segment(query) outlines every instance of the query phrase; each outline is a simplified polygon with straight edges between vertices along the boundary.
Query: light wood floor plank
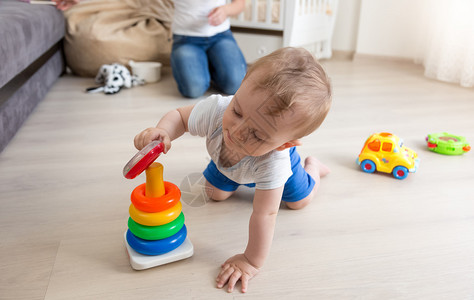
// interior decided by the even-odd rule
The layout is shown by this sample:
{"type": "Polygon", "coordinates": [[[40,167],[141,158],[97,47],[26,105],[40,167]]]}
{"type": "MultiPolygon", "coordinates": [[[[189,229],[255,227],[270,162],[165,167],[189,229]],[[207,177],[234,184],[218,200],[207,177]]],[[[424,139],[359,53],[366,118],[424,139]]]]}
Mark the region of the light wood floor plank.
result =
{"type": "MultiPolygon", "coordinates": [[[[474,153],[457,156],[443,156],[426,150],[425,138],[428,133],[445,131],[464,136],[474,144],[474,90],[426,79],[420,67],[406,63],[363,60],[353,62],[333,60],[324,62],[334,84],[334,103],[328,118],[317,132],[304,139],[299,151],[302,156],[315,155],[333,170],[322,182],[316,200],[302,211],[280,210],[272,250],[264,269],[251,283],[246,299],[474,299],[474,153]],[[354,162],[365,140],[371,133],[389,131],[401,136],[407,146],[417,151],[421,159],[419,171],[404,180],[397,180],[388,175],[363,173],[354,162]]],[[[131,190],[144,181],[144,174],[133,180],[124,179],[121,172],[124,165],[136,152],[133,146],[133,136],[144,128],[152,126],[170,109],[196,102],[179,96],[169,70],[165,70],[162,82],[125,90],[116,95],[86,94],[83,89],[94,85],[93,80],[68,76],[61,77],[0,156],[0,299],[227,299],[245,297],[238,292],[230,294],[215,288],[214,280],[222,261],[245,249],[251,205],[252,190],[243,187],[228,201],[197,206],[184,205],[187,228],[196,252],[192,258],[144,271],[132,271],[123,244],[131,190]]],[[[200,173],[209,161],[204,140],[187,135],[174,142],[170,152],[158,159],[165,167],[165,179],[179,185],[188,175],[200,173]]]]}

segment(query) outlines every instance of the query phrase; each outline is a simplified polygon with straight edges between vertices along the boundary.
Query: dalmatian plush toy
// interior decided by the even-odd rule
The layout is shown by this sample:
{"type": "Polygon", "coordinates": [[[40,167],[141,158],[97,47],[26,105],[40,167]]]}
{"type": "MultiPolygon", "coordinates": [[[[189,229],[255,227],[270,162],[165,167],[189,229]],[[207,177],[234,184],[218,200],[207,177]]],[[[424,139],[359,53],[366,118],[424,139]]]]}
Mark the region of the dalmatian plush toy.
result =
{"type": "Polygon", "coordinates": [[[129,70],[124,66],[115,62],[114,64],[108,64],[102,65],[96,77],[95,78],[95,82],[104,85],[97,87],[92,87],[85,90],[89,93],[94,93],[103,92],[108,95],[115,94],[119,92],[123,87],[128,88],[139,85],[143,85],[145,82],[134,75],[131,75],[129,70]]]}

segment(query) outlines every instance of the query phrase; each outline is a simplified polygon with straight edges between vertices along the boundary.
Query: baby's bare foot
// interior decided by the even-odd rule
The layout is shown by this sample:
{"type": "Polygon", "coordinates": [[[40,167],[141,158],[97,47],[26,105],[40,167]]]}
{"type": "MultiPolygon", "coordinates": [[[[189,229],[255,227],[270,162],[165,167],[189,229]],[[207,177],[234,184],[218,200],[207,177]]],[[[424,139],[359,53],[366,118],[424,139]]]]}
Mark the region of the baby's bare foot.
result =
{"type": "Polygon", "coordinates": [[[323,177],[330,173],[330,169],[316,158],[311,156],[308,156],[305,160],[304,169],[314,178],[316,178],[318,174],[320,176],[318,177],[323,177]]]}

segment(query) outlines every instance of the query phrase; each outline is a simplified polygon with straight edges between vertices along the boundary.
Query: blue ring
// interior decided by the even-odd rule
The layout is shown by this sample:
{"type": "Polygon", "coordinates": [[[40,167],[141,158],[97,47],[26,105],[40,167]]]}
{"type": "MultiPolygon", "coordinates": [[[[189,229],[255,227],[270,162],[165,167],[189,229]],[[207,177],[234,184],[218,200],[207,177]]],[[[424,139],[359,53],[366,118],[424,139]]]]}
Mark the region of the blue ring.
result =
{"type": "Polygon", "coordinates": [[[157,255],[164,254],[173,250],[180,246],[185,240],[187,235],[187,230],[185,225],[184,224],[182,228],[176,234],[164,239],[156,240],[151,241],[142,239],[136,236],[129,230],[127,230],[126,238],[129,245],[137,252],[146,255],[157,255]]]}

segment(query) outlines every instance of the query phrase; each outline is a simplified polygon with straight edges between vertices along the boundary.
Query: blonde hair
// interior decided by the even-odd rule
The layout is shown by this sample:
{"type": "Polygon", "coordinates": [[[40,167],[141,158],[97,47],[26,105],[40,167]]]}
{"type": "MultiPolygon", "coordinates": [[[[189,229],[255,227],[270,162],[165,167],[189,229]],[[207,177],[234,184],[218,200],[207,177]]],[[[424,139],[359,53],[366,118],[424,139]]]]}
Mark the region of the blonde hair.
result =
{"type": "Polygon", "coordinates": [[[268,55],[261,58],[250,66],[244,80],[257,71],[259,76],[253,76],[252,80],[256,85],[257,88],[261,88],[267,91],[271,96],[276,104],[268,114],[273,115],[278,115],[285,111],[293,110],[304,115],[296,117],[295,124],[297,128],[296,134],[296,138],[300,138],[310,134],[314,131],[321,125],[330,109],[332,98],[332,91],[330,81],[325,71],[319,63],[310,52],[302,48],[285,47],[278,50],[268,55]]]}

